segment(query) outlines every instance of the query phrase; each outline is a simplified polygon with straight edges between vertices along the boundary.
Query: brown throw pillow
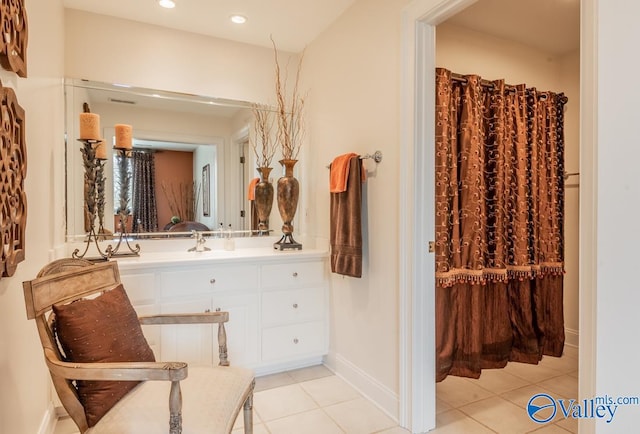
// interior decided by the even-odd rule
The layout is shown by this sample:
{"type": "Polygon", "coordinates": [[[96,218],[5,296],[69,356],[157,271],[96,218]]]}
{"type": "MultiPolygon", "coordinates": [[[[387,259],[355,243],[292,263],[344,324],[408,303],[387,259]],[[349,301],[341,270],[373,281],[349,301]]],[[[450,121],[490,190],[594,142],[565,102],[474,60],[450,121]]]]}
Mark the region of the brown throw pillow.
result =
{"type": "MultiPolygon", "coordinates": [[[[55,327],[56,334],[68,361],[73,362],[125,362],[129,361],[144,362],[155,361],[155,357],[144,336],[135,311],[132,306],[123,287],[119,286],[93,299],[82,299],[66,305],[54,305],[53,310],[56,316],[55,327]]],[[[93,426],[124,396],[140,382],[134,381],[76,381],[79,398],[85,409],[88,425],[93,426]]]]}

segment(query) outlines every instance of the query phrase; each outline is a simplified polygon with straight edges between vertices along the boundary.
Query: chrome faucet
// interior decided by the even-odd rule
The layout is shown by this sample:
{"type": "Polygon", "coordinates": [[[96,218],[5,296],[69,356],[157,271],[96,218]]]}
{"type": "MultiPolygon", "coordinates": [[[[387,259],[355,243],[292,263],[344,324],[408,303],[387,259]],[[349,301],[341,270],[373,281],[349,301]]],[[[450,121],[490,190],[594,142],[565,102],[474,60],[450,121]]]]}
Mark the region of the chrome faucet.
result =
{"type": "Polygon", "coordinates": [[[202,233],[195,230],[192,230],[192,237],[196,239],[196,245],[188,250],[190,252],[194,251],[197,252],[210,251],[211,249],[207,247],[204,246],[206,240],[202,234],[202,233]]]}

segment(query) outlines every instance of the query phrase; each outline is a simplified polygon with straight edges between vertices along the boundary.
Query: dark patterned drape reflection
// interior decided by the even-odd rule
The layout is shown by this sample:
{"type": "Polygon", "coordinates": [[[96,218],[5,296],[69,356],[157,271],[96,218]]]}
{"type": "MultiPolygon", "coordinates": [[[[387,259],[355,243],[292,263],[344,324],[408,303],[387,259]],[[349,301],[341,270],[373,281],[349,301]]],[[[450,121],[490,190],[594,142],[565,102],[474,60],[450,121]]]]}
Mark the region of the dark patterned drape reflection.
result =
{"type": "Polygon", "coordinates": [[[158,217],[155,186],[155,161],[154,154],[150,152],[138,151],[134,151],[132,156],[133,160],[133,190],[132,213],[133,221],[132,232],[154,232],[158,230],[158,217]]]}
{"type": "Polygon", "coordinates": [[[561,356],[564,343],[563,304],[563,272],[564,158],[563,109],[566,99],[563,94],[537,91],[524,85],[508,86],[501,79],[488,84],[475,74],[453,79],[451,71],[438,67],[436,74],[436,322],[437,381],[450,374],[478,378],[482,369],[504,367],[508,361],[536,363],[545,355],[561,356]]]}

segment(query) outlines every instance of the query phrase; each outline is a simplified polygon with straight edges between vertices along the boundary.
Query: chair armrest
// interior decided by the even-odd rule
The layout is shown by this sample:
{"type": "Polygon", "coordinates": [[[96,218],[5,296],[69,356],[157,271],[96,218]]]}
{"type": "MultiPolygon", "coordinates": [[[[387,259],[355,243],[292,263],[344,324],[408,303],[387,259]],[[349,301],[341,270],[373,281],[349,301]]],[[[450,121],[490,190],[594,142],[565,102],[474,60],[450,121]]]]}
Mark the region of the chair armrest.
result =
{"type": "Polygon", "coordinates": [[[228,312],[206,312],[204,313],[174,314],[163,314],[144,316],[138,318],[141,325],[152,325],[175,324],[195,324],[218,323],[228,322],[229,316],[228,312]]]}
{"type": "Polygon", "coordinates": [[[58,360],[56,355],[52,354],[49,350],[45,352],[46,363],[52,374],[71,380],[102,380],[125,381],[146,381],[150,380],[161,381],[179,381],[185,379],[188,374],[188,368],[187,363],[181,362],[122,362],[100,363],[85,363],[65,362],[58,360]]]}

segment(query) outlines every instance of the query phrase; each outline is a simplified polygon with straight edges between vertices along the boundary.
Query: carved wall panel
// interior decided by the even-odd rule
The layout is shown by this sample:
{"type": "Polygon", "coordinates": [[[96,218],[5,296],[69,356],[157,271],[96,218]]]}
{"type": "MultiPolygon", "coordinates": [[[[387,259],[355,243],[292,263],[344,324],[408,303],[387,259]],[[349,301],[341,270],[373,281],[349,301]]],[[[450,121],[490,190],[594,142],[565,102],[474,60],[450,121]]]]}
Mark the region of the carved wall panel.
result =
{"type": "Polygon", "coordinates": [[[26,12],[23,0],[1,0],[0,5],[0,63],[4,69],[15,72],[22,77],[27,77],[27,64],[26,57],[27,53],[28,27],[26,12]]]}
{"type": "Polygon", "coordinates": [[[25,235],[27,212],[26,194],[24,184],[27,168],[24,110],[18,103],[16,96],[12,88],[4,88],[0,82],[0,218],[0,277],[13,275],[18,265],[25,257],[25,235]]]}

